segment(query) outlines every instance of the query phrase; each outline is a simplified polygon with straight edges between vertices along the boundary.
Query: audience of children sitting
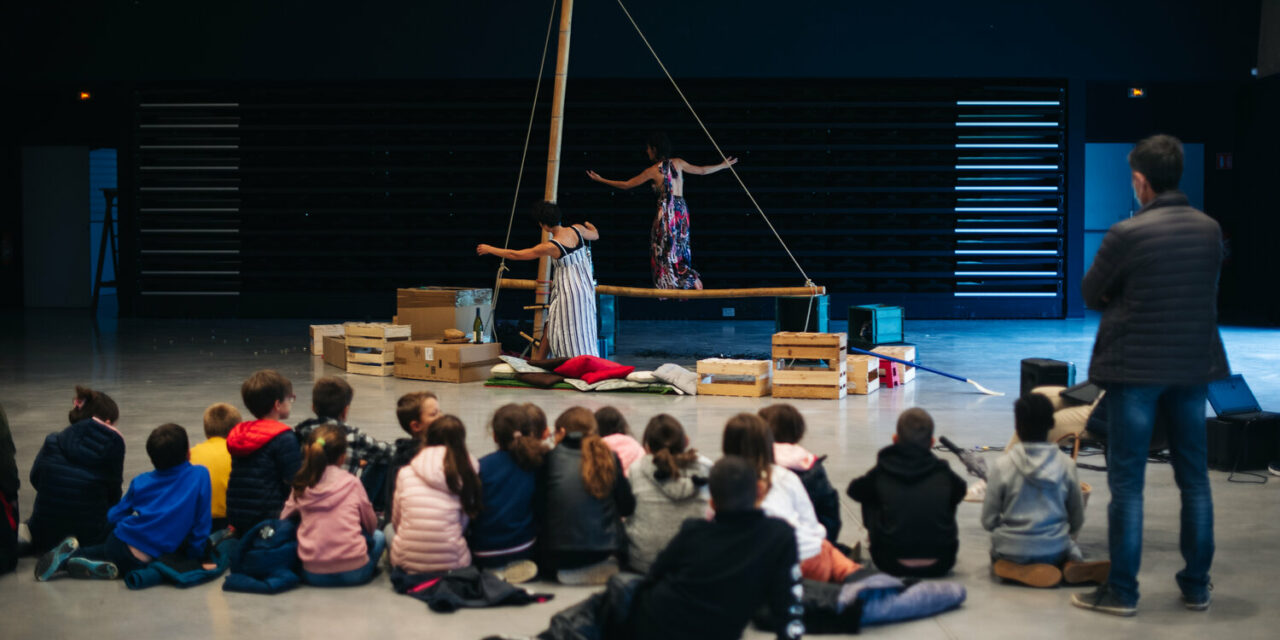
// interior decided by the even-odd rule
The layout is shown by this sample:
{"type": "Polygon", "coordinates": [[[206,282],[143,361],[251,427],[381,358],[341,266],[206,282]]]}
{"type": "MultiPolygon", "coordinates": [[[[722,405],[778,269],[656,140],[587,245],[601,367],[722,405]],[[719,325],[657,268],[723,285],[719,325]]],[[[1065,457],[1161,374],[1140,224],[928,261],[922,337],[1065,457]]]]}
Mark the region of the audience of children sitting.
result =
{"type": "Polygon", "coordinates": [[[863,523],[870,538],[870,555],[878,570],[895,576],[936,577],[948,574],[954,565],[959,545],[956,509],[965,496],[967,485],[949,466],[932,453],[934,426],[932,418],[924,409],[912,408],[900,414],[892,444],[878,452],[876,465],[865,475],[852,481],[847,489],[849,497],[862,504],[863,523]]]}
{"type": "Polygon", "coordinates": [[[421,435],[423,446],[417,455],[399,471],[392,506],[391,520],[396,530],[391,545],[391,565],[409,575],[446,571],[471,566],[472,560],[464,534],[471,519],[481,513],[482,493],[478,471],[479,463],[467,452],[465,426],[456,416],[444,415],[434,420],[421,435]]]}
{"type": "Polygon", "coordinates": [[[1054,587],[1064,580],[1070,584],[1105,581],[1110,568],[1110,562],[1085,562],[1074,538],[1084,523],[1083,497],[1075,463],[1054,444],[1045,441],[1054,424],[1052,403],[1041,394],[1027,394],[1014,403],[1015,426],[1020,442],[1013,444],[996,462],[988,473],[986,493],[982,513],[982,526],[991,533],[992,572],[999,578],[1035,587],[1054,587]]]}
{"type": "Polygon", "coordinates": [[[793,405],[782,403],[768,406],[760,410],[758,414],[772,430],[774,438],[774,457],[777,464],[794,472],[800,479],[813,505],[816,517],[826,530],[827,541],[836,544],[841,525],[839,494],[830,482],[823,463],[826,456],[817,456],[798,444],[805,434],[805,424],[803,416],[793,405]]]}
{"type": "Polygon", "coordinates": [[[377,517],[361,483],[347,469],[348,447],[344,430],[338,424],[323,424],[310,429],[303,450],[303,463],[292,484],[292,490],[279,517],[285,520],[295,514],[301,515],[297,531],[298,553],[306,583],[317,586],[350,586],[363,584],[371,580],[386,545],[385,536],[377,527],[377,517]]]}
{"type": "Polygon", "coordinates": [[[621,463],[623,474],[629,477],[631,465],[642,456],[645,452],[642,446],[631,434],[628,422],[618,409],[612,406],[606,406],[595,412],[598,433],[607,446],[617,455],[621,463]]]}
{"type": "Polygon", "coordinates": [[[226,439],[231,430],[241,421],[241,415],[235,407],[225,403],[216,403],[205,410],[203,417],[203,425],[206,441],[191,448],[189,457],[192,464],[203,466],[209,471],[212,485],[211,501],[212,521],[212,530],[219,531],[227,527],[226,508],[226,492],[232,465],[231,455],[228,450],[226,439]]]}
{"type": "Polygon", "coordinates": [[[534,517],[534,498],[537,487],[537,473],[550,449],[543,443],[547,435],[546,415],[532,403],[503,405],[495,412],[491,424],[492,436],[498,450],[479,459],[479,476],[484,495],[483,507],[471,523],[468,541],[473,561],[477,567],[491,569],[508,582],[520,583],[532,580],[538,572],[534,560],[534,546],[538,539],[538,527],[534,517]]]}
{"type": "Polygon", "coordinates": [[[557,445],[547,454],[539,482],[537,513],[542,524],[541,569],[546,576],[555,575],[560,582],[567,584],[602,584],[620,568],[616,556],[625,549],[625,536],[621,519],[634,513],[635,499],[618,458],[599,436],[594,415],[584,407],[572,407],[556,418],[554,435],[557,445]]]}
{"type": "Polygon", "coordinates": [[[644,573],[676,534],[686,519],[705,517],[709,496],[707,484],[712,462],[689,447],[689,441],[680,422],[668,414],[660,414],[650,419],[643,434],[645,455],[633,464],[629,480],[635,500],[635,512],[626,519],[625,529],[629,545],[628,564],[633,571],[644,573]]]}
{"type": "Polygon", "coordinates": [[[183,550],[191,558],[201,558],[209,537],[211,520],[210,499],[211,484],[207,468],[189,463],[189,443],[185,429],[175,424],[165,424],[153,430],[147,440],[146,449],[155,470],[135,477],[121,500],[110,509],[107,518],[114,528],[101,543],[83,547],[75,536],[68,537],[38,560],[35,569],[36,581],[47,581],[64,568],[73,578],[115,579],[143,567],[156,558],[183,550]]]}

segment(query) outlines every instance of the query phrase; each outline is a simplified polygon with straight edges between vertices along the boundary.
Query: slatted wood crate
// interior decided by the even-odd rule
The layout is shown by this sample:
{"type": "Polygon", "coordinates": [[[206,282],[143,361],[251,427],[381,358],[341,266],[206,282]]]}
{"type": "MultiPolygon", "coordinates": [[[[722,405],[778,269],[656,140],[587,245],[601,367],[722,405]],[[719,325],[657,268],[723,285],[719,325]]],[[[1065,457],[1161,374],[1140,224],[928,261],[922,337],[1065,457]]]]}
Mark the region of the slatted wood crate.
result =
{"type": "Polygon", "coordinates": [[[844,398],[847,393],[847,366],[846,357],[847,335],[843,333],[818,333],[780,332],[772,336],[772,355],[774,366],[772,395],[776,398],[804,398],[837,399],[844,398]]]}
{"type": "Polygon", "coordinates": [[[347,372],[352,373],[385,377],[394,375],[395,344],[410,340],[412,329],[409,325],[398,325],[383,323],[345,323],[344,328],[347,365],[347,372]]]}
{"type": "Polygon", "coordinates": [[[311,342],[311,353],[315,356],[324,356],[324,337],[344,337],[344,325],[340,324],[330,324],[328,325],[309,325],[309,331],[311,342]]]}
{"type": "MultiPolygon", "coordinates": [[[[871,351],[899,359],[908,361],[915,362],[917,357],[916,345],[908,344],[900,344],[896,345],[883,345],[875,347],[871,351]]],[[[880,376],[886,375],[886,368],[889,364],[898,369],[898,380],[901,385],[912,381],[916,378],[916,367],[891,362],[886,360],[880,360],[880,376]]]]}
{"type": "Polygon", "coordinates": [[[848,390],[850,394],[867,395],[880,389],[880,379],[879,370],[880,358],[858,354],[849,354],[847,358],[848,380],[848,390]]]}
{"type": "Polygon", "coordinates": [[[697,389],[698,395],[744,397],[762,397],[770,395],[772,363],[767,360],[739,360],[715,358],[699,360],[696,367],[699,380],[697,389]]]}

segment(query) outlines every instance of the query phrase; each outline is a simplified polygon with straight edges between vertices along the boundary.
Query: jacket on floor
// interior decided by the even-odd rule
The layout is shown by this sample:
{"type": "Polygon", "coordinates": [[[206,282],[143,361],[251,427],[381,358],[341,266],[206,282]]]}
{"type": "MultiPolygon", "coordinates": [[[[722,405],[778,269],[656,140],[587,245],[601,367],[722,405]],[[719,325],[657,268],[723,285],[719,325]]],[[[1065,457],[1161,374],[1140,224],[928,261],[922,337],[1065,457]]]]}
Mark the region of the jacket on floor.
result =
{"type": "Polygon", "coordinates": [[[651,454],[647,454],[632,465],[632,472],[629,479],[636,504],[634,513],[626,519],[625,528],[629,545],[628,562],[633,570],[639,572],[647,571],[658,555],[681,529],[684,521],[689,518],[707,518],[709,498],[707,486],[712,462],[701,456],[683,470],[678,478],[669,477],[658,469],[651,454]]]}
{"type": "Polygon", "coordinates": [[[264,520],[275,519],[279,514],[291,489],[291,484],[302,462],[300,445],[290,426],[274,420],[265,419],[240,423],[228,434],[227,445],[232,458],[232,469],[227,488],[227,522],[240,531],[245,531],[264,520]]]}
{"type": "Polygon", "coordinates": [[[371,504],[359,480],[346,470],[330,464],[324,470],[316,486],[308,488],[299,496],[291,492],[280,515],[280,519],[287,519],[295,513],[302,514],[297,534],[299,558],[305,571],[316,574],[330,574],[356,570],[368,564],[370,552],[364,535],[371,534],[377,527],[377,520],[371,504]]]}
{"type": "Polygon", "coordinates": [[[1075,463],[1055,445],[1046,443],[1016,443],[998,459],[989,474],[982,514],[982,527],[992,533],[992,550],[996,555],[1022,557],[1050,557],[1067,552],[1072,538],[1079,530],[1084,522],[1083,498],[1075,463]]]}
{"type": "Polygon", "coordinates": [[[792,526],[794,530],[800,559],[802,562],[819,554],[822,548],[822,543],[826,536],[825,528],[818,522],[813,505],[797,475],[789,470],[775,464],[772,469],[770,489],[760,507],[768,515],[783,520],[792,526]]]}
{"type": "Polygon", "coordinates": [[[773,614],[778,638],[790,640],[803,636],[800,571],[794,535],[789,525],[758,510],[716,513],[713,520],[689,519],[655,561],[635,596],[630,623],[638,640],[715,639],[739,639],[752,615],[766,604],[773,614]]]}
{"type": "Polygon", "coordinates": [[[509,452],[500,450],[482,457],[479,461],[480,478],[483,489],[483,507],[479,516],[472,521],[468,540],[472,556],[501,556],[530,551],[536,542],[538,529],[534,514],[534,499],[537,481],[536,471],[522,469],[509,452]]]}
{"type": "Polygon", "coordinates": [[[1084,302],[1091,308],[1102,311],[1089,369],[1089,380],[1101,383],[1153,384],[1203,384],[1230,374],[1217,325],[1217,299],[1219,272],[1224,255],[1221,229],[1216,221],[1192,207],[1184,194],[1175,191],[1159,195],[1132,217],[1111,225],[1081,283],[1084,302]]]}
{"type": "Polygon", "coordinates": [[[211,486],[209,473],[205,467],[185,461],[171,468],[144,473],[134,478],[122,500],[109,511],[108,518],[115,526],[114,533],[121,541],[154,558],[179,551],[183,546],[190,557],[201,557],[210,534],[211,522],[210,500],[211,486]]]}
{"type": "Polygon", "coordinates": [[[872,560],[881,568],[895,566],[898,560],[906,558],[934,558],[944,561],[955,558],[959,546],[956,510],[965,495],[967,487],[965,481],[952,471],[949,465],[926,448],[910,444],[893,444],[878,452],[876,465],[865,475],[852,481],[848,489],[849,497],[861,503],[864,523],[868,531],[872,560]]]}
{"type": "MultiPolygon", "coordinates": [[[[453,570],[471,565],[471,558],[465,535],[470,520],[463,509],[460,498],[448,488],[444,467],[446,448],[442,446],[425,446],[411,462],[400,470],[396,484],[396,492],[392,505],[392,521],[396,530],[391,545],[391,564],[409,573],[427,573],[453,570]]],[[[478,470],[478,462],[472,457],[469,462],[478,470]]]]}
{"type": "Polygon", "coordinates": [[[798,476],[813,505],[816,517],[826,530],[826,538],[834,544],[842,527],[840,510],[839,493],[830,483],[824,464],[826,456],[818,457],[797,444],[774,443],[775,463],[792,471],[798,476]]]}
{"type": "Polygon", "coordinates": [[[621,473],[621,464],[615,453],[613,457],[616,472],[612,491],[603,498],[597,498],[588,492],[582,478],[582,438],[577,434],[568,434],[547,456],[541,471],[538,500],[544,550],[555,552],[620,552],[625,541],[621,519],[632,514],[635,507],[635,499],[626,476],[621,473]]]}
{"type": "Polygon", "coordinates": [[[296,534],[298,525],[292,520],[263,520],[244,532],[237,545],[232,548],[229,562],[230,572],[223,584],[223,590],[228,591],[264,594],[275,594],[290,590],[300,584],[296,534]]]}
{"type": "Polygon", "coordinates": [[[123,481],[124,439],[116,429],[96,419],[90,418],[76,423],[47,437],[32,466],[30,480],[36,494],[31,516],[28,522],[33,545],[37,552],[47,551],[67,536],[76,536],[81,545],[93,545],[102,542],[110,531],[107,512],[121,498],[123,481]]]}

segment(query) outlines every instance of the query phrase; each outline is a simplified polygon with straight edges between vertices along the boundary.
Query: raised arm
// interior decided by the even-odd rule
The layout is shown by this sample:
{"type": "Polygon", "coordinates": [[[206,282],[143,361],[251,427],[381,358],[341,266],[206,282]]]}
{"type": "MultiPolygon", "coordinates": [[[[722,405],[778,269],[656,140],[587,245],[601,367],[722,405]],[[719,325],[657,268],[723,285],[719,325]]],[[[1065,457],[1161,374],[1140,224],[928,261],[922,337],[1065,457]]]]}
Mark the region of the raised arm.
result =
{"type": "Polygon", "coordinates": [[[628,190],[645,183],[649,181],[656,181],[660,179],[660,174],[657,163],[629,180],[621,181],[606,179],[602,177],[592,170],[587,170],[587,175],[591,180],[624,190],[628,190]]]}
{"type": "Polygon", "coordinates": [[[520,250],[502,249],[486,244],[477,245],[476,250],[478,256],[489,255],[495,255],[506,259],[523,261],[537,259],[544,256],[554,256],[558,254],[559,250],[555,245],[549,242],[544,242],[532,247],[520,250]]]}
{"type": "Polygon", "coordinates": [[[587,221],[579,225],[574,225],[579,231],[584,239],[588,241],[595,241],[599,239],[599,233],[597,228],[593,224],[587,221]]]}
{"type": "Polygon", "coordinates": [[[682,172],[697,175],[709,175],[737,164],[738,158],[730,156],[723,162],[713,165],[700,166],[691,164],[679,158],[672,159],[673,165],[682,172]]]}

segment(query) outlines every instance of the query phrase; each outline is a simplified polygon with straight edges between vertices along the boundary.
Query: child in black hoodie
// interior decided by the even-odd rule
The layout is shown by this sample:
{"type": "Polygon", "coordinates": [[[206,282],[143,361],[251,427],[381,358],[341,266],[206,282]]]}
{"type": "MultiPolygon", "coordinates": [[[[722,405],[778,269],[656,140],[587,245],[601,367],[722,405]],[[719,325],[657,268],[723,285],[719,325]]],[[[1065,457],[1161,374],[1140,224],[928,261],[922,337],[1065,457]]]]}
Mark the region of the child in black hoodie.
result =
{"type": "Polygon", "coordinates": [[[965,498],[966,482],[931,452],[934,425],[931,417],[924,409],[912,408],[899,415],[894,444],[879,451],[877,464],[866,475],[852,481],[847,492],[850,497],[862,504],[864,522],[869,534],[871,557],[878,569],[895,576],[936,577],[947,574],[954,565],[959,544],[955,508],[965,498]]]}

